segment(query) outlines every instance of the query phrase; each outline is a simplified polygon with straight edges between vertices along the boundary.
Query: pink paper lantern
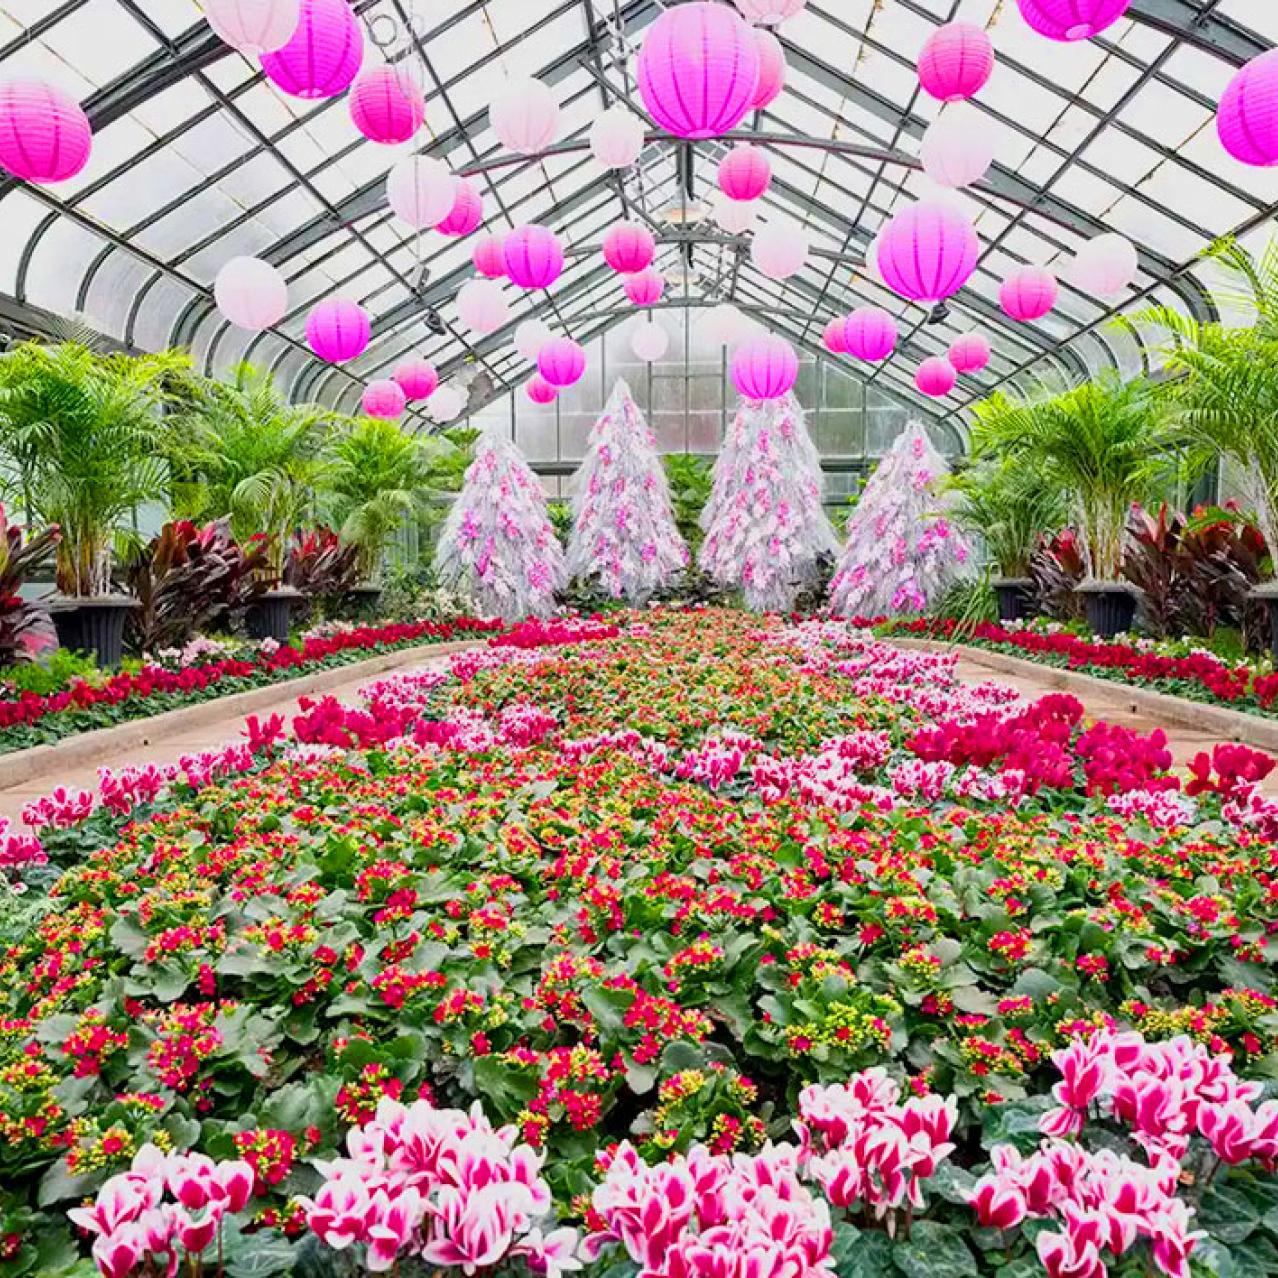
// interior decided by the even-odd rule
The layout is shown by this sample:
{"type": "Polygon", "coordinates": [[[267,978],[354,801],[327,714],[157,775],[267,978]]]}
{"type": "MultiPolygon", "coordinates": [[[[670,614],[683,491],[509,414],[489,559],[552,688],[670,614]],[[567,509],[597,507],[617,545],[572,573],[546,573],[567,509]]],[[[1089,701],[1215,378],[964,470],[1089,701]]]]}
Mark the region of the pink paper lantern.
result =
{"type": "Polygon", "coordinates": [[[806,231],[796,223],[783,220],[761,226],[755,233],[750,244],[751,261],[762,274],[773,280],[783,280],[797,274],[807,261],[810,245],[806,231]]]}
{"type": "Polygon", "coordinates": [[[366,311],[354,301],[344,298],[329,298],[317,304],[308,315],[305,328],[306,339],[313,352],[321,359],[334,363],[345,362],[358,357],[367,349],[371,336],[371,321],[366,311]]]}
{"type": "Polygon", "coordinates": [[[826,326],[823,333],[823,343],[828,351],[834,354],[847,354],[848,350],[845,337],[845,317],[839,316],[831,320],[826,326]]]}
{"type": "Polygon", "coordinates": [[[1055,304],[1059,292],[1055,274],[1043,267],[1031,266],[1013,272],[1002,284],[999,295],[1000,304],[1005,313],[1014,320],[1025,322],[1036,320],[1047,314],[1055,304]]]}
{"type": "Polygon", "coordinates": [[[762,148],[747,144],[737,144],[723,157],[718,168],[718,184],[723,193],[731,199],[739,201],[751,201],[763,195],[770,185],[772,173],[769,160],[762,148]]]}
{"type": "Polygon", "coordinates": [[[799,366],[797,355],[789,343],[771,334],[760,334],[748,338],[739,345],[733,357],[731,372],[734,385],[743,397],[757,401],[779,399],[792,390],[797,381],[799,366]]]}
{"type": "Polygon", "coordinates": [[[454,204],[448,216],[438,223],[435,229],[445,236],[457,238],[471,234],[479,228],[483,221],[484,215],[483,199],[476,185],[468,178],[458,178],[454,204]]]}
{"type": "Polygon", "coordinates": [[[223,41],[240,52],[251,57],[283,47],[296,31],[300,10],[300,0],[204,0],[203,7],[206,19],[213,30],[223,41]]]}
{"type": "Polygon", "coordinates": [[[971,23],[953,22],[938,27],[926,41],[919,56],[917,65],[920,84],[931,96],[945,103],[973,97],[988,81],[994,68],[995,58],[992,43],[985,30],[971,23]]]}
{"type": "Polygon", "coordinates": [[[637,306],[645,307],[654,305],[662,299],[666,282],[663,276],[653,268],[648,268],[637,273],[625,276],[623,280],[623,289],[628,299],[637,306]]]}
{"type": "Polygon", "coordinates": [[[420,359],[411,359],[403,362],[394,369],[393,377],[409,401],[419,401],[429,399],[438,387],[440,379],[437,371],[431,363],[420,359]]]}
{"type": "Polygon", "coordinates": [[[734,0],[744,19],[752,23],[776,25],[795,15],[804,8],[806,0],[734,0]]]}
{"type": "Polygon", "coordinates": [[[456,199],[456,179],[443,162],[437,158],[416,154],[404,157],[390,169],[386,181],[387,199],[393,214],[415,229],[422,230],[435,226],[450,214],[456,199]]]}
{"type": "Polygon", "coordinates": [[[597,117],[591,127],[589,141],[592,154],[598,163],[609,170],[627,168],[636,163],[642,152],[645,140],[645,125],[624,106],[613,106],[597,117]]]}
{"type": "Polygon", "coordinates": [[[557,387],[551,384],[542,376],[538,373],[531,376],[525,384],[524,389],[529,400],[536,404],[545,405],[552,403],[557,399],[559,391],[557,387]]]}
{"type": "Polygon", "coordinates": [[[407,398],[403,388],[393,379],[379,379],[368,384],[363,393],[361,402],[364,414],[370,417],[391,420],[401,417],[406,408],[407,398]]]}
{"type": "Polygon", "coordinates": [[[472,250],[472,262],[479,274],[485,278],[494,279],[505,278],[506,272],[503,237],[493,234],[484,237],[477,241],[472,250]]]}
{"type": "Polygon", "coordinates": [[[957,372],[946,357],[936,356],[924,360],[915,372],[915,385],[920,392],[931,397],[939,398],[948,395],[954,388],[957,382],[957,372]]]}
{"type": "Polygon", "coordinates": [[[1129,7],[1130,0],[1017,0],[1018,6],[1027,24],[1040,34],[1057,41],[1076,41],[1088,39],[1100,33],[1117,21],[1129,7]]]}
{"type": "Polygon", "coordinates": [[[645,107],[656,123],[676,136],[687,139],[707,139],[736,128],[748,114],[757,93],[760,75],[760,51],[753,30],[730,7],[702,1],[665,10],[649,28],[637,64],[638,87],[645,107]]]}
{"type": "Polygon", "coordinates": [[[481,335],[491,334],[506,324],[510,317],[510,310],[501,286],[497,282],[479,278],[473,278],[462,285],[457,294],[456,301],[459,318],[466,327],[481,335]]]}
{"type": "Polygon", "coordinates": [[[891,314],[883,308],[872,306],[864,306],[856,309],[846,319],[844,325],[844,339],[848,353],[854,357],[869,362],[879,362],[890,356],[895,349],[898,338],[897,324],[891,314]]]}
{"type": "Polygon", "coordinates": [[[1262,54],[1248,62],[1234,75],[1222,96],[1217,114],[1217,129],[1221,142],[1230,155],[1245,164],[1258,167],[1278,166],[1278,48],[1262,54]]]}
{"type": "Polygon", "coordinates": [[[766,27],[757,27],[754,33],[760,57],[760,71],[758,84],[750,107],[754,110],[763,110],[779,97],[785,86],[787,67],[783,48],[778,38],[766,27]]]}
{"type": "Polygon", "coordinates": [[[644,227],[636,223],[622,222],[609,228],[602,240],[602,251],[605,262],[614,271],[620,274],[635,274],[648,268],[654,260],[656,249],[655,237],[644,227]]]}
{"type": "Polygon", "coordinates": [[[558,237],[546,227],[534,224],[518,227],[506,236],[503,247],[506,272],[512,282],[525,289],[544,289],[553,285],[562,274],[565,262],[564,252],[558,237]]]}
{"type": "Polygon", "coordinates": [[[298,24],[292,38],[279,50],[261,55],[261,65],[268,78],[285,93],[302,99],[313,99],[337,96],[348,89],[359,71],[363,56],[363,37],[361,25],[345,0],[302,0],[298,24]]]}
{"type": "Polygon", "coordinates": [[[539,352],[537,362],[539,375],[551,386],[562,389],[579,381],[584,374],[586,366],[586,352],[578,342],[566,337],[559,337],[545,344],[539,352]]]}
{"type": "Polygon", "coordinates": [[[277,268],[258,258],[240,256],[229,260],[219,271],[215,279],[214,292],[215,301],[222,315],[237,327],[259,333],[279,322],[286,315],[288,298],[286,281],[277,268]]]}
{"type": "Polygon", "coordinates": [[[17,79],[0,84],[0,164],[14,176],[40,185],[64,181],[80,173],[88,162],[92,147],[92,133],[88,119],[78,102],[62,90],[41,80],[17,79]]]}
{"type": "Polygon", "coordinates": [[[979,238],[969,219],[959,210],[946,203],[922,202],[904,209],[892,218],[878,239],[877,266],[886,285],[902,296],[916,302],[935,303],[953,295],[968,281],[975,269],[980,255],[979,238]]]}
{"type": "Polygon", "coordinates": [[[991,358],[991,347],[989,342],[982,334],[970,333],[957,338],[951,345],[948,352],[948,360],[956,372],[962,374],[972,374],[980,371],[987,367],[991,358]]]}
{"type": "Polygon", "coordinates": [[[530,78],[521,78],[512,81],[501,88],[489,107],[490,124],[499,141],[509,150],[524,155],[538,154],[553,144],[558,133],[560,116],[558,103],[552,90],[541,82],[530,78]]]}
{"type": "Polygon", "coordinates": [[[423,95],[404,73],[390,66],[382,65],[363,72],[356,80],[347,99],[352,121],[363,136],[379,144],[397,144],[410,140],[424,122],[425,106],[423,95]]]}
{"type": "Polygon", "coordinates": [[[953,189],[963,188],[983,179],[995,157],[995,138],[976,107],[963,103],[956,103],[948,106],[926,129],[920,150],[920,156],[925,173],[940,186],[953,189]]]}

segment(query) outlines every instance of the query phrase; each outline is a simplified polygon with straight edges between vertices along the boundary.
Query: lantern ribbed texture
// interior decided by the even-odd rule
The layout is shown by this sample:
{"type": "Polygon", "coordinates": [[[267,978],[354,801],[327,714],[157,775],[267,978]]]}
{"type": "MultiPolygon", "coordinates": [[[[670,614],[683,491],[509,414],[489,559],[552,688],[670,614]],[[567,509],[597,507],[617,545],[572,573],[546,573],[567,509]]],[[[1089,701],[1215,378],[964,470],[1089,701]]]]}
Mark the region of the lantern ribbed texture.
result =
{"type": "Polygon", "coordinates": [[[1130,0],[1017,0],[1020,11],[1028,25],[1041,35],[1060,41],[1076,41],[1090,38],[1102,32],[1120,18],[1129,7],[1130,0]]]}
{"type": "Polygon", "coordinates": [[[798,13],[804,8],[806,0],[734,0],[742,15],[748,22],[772,25],[779,24],[798,13]]]}
{"type": "Polygon", "coordinates": [[[370,417],[389,420],[400,418],[406,409],[407,399],[404,389],[393,379],[379,379],[368,384],[363,393],[361,403],[364,414],[370,417]]]}
{"type": "Polygon", "coordinates": [[[953,295],[968,281],[976,267],[980,253],[979,239],[969,219],[959,210],[950,205],[937,202],[922,202],[909,207],[894,216],[878,238],[877,267],[886,286],[911,301],[934,303],[953,295]]]}
{"type": "Polygon", "coordinates": [[[511,316],[501,284],[481,278],[474,278],[465,283],[458,292],[456,300],[459,317],[468,328],[482,335],[490,334],[505,325],[511,316]]]}
{"type": "Polygon", "coordinates": [[[1026,267],[1015,272],[1004,281],[1000,289],[999,298],[1002,309],[1013,319],[1022,322],[1036,320],[1047,314],[1055,304],[1058,292],[1056,276],[1044,267],[1026,267]]]}
{"type": "Polygon", "coordinates": [[[607,169],[627,168],[638,160],[644,144],[645,132],[643,122],[624,106],[614,106],[603,112],[592,124],[590,132],[590,147],[595,160],[607,169]]]}
{"type": "Polygon", "coordinates": [[[919,153],[925,173],[940,186],[953,189],[966,187],[982,179],[992,163],[995,155],[995,138],[979,111],[966,103],[957,103],[947,107],[927,128],[919,153]]]}
{"type": "Polygon", "coordinates": [[[451,237],[463,237],[473,233],[482,225],[484,214],[483,199],[477,186],[467,178],[457,178],[455,188],[456,194],[451,212],[434,228],[441,234],[451,237]]]}
{"type": "Polygon", "coordinates": [[[1278,48],[1262,54],[1248,62],[1234,75],[1222,96],[1217,114],[1217,131],[1223,146],[1233,157],[1246,164],[1258,167],[1278,166],[1278,48]]]}
{"type": "Polygon", "coordinates": [[[411,359],[403,362],[395,368],[393,376],[409,401],[417,401],[429,399],[439,385],[439,375],[434,366],[425,360],[411,359]]]}
{"type": "Polygon", "coordinates": [[[80,173],[88,162],[92,148],[92,133],[87,117],[77,101],[63,90],[42,81],[19,79],[0,84],[0,162],[11,175],[39,184],[64,181],[80,173]]]}
{"type": "Polygon", "coordinates": [[[559,390],[538,373],[529,378],[524,387],[527,397],[535,404],[544,405],[553,403],[558,396],[559,390]]]}
{"type": "Polygon", "coordinates": [[[250,57],[277,50],[287,44],[297,28],[300,11],[300,0],[203,0],[203,10],[210,27],[227,44],[250,57]]]}
{"type": "Polygon", "coordinates": [[[479,274],[487,278],[494,279],[504,278],[506,274],[503,237],[493,234],[484,237],[477,241],[472,250],[472,262],[479,274]]]}
{"type": "Polygon", "coordinates": [[[624,291],[628,299],[637,306],[651,306],[660,301],[664,291],[666,282],[663,276],[653,268],[648,268],[642,271],[625,276],[622,282],[624,291]]]}
{"type": "Polygon", "coordinates": [[[534,223],[516,228],[506,236],[503,247],[506,272],[511,281],[520,287],[528,289],[544,289],[554,284],[562,274],[565,260],[563,248],[557,236],[546,227],[534,223]]]}
{"type": "Polygon", "coordinates": [[[318,357],[332,363],[344,362],[358,357],[368,346],[371,335],[371,321],[366,311],[354,301],[344,298],[331,298],[318,303],[308,315],[305,330],[307,342],[318,357]]]}
{"type": "Polygon", "coordinates": [[[424,122],[425,106],[422,94],[404,73],[389,66],[379,66],[363,72],[354,83],[348,101],[352,121],[363,136],[379,144],[397,144],[410,140],[424,122]]]}
{"type": "Polygon", "coordinates": [[[994,69],[995,58],[991,40],[983,28],[970,23],[954,22],[940,26],[926,41],[919,55],[917,66],[920,84],[927,93],[943,102],[951,102],[972,97],[987,83],[994,69]]]}
{"type": "Polygon", "coordinates": [[[279,322],[287,311],[287,287],[284,277],[274,266],[257,258],[242,256],[231,259],[219,270],[214,287],[215,301],[222,315],[234,325],[248,331],[259,332],[279,322]]]}
{"type": "Polygon", "coordinates": [[[754,34],[760,57],[759,79],[751,104],[753,110],[763,110],[779,97],[785,86],[787,67],[783,48],[778,38],[764,26],[755,29],[754,34]]]}
{"type": "Polygon", "coordinates": [[[882,308],[873,306],[864,306],[856,309],[846,319],[844,325],[844,340],[848,353],[856,358],[870,362],[878,362],[890,356],[895,349],[898,337],[897,325],[891,314],[882,308]]]}
{"type": "Polygon", "coordinates": [[[633,274],[646,269],[651,265],[655,257],[656,243],[652,234],[639,223],[623,222],[610,227],[603,237],[601,248],[605,262],[614,271],[621,274],[633,274]]]}
{"type": "Polygon", "coordinates": [[[771,165],[765,152],[759,147],[747,144],[737,144],[720,161],[718,169],[718,184],[723,193],[731,199],[738,201],[750,201],[758,198],[766,192],[770,184],[772,175],[771,165]]]}
{"type": "Polygon", "coordinates": [[[507,84],[494,99],[489,108],[490,124],[502,145],[518,154],[531,155],[541,152],[555,142],[559,126],[559,106],[552,90],[537,80],[522,77],[507,84]]]}
{"type": "Polygon", "coordinates": [[[434,227],[451,213],[456,196],[456,180],[442,160],[414,154],[403,159],[390,169],[387,179],[387,200],[394,214],[414,229],[423,230],[434,227]]]}
{"type": "Polygon", "coordinates": [[[939,398],[949,394],[954,388],[957,382],[957,374],[949,360],[941,356],[935,356],[924,360],[915,372],[915,384],[918,390],[928,396],[939,398]]]}
{"type": "Polygon", "coordinates": [[[562,388],[575,384],[583,376],[586,366],[586,353],[580,344],[566,336],[549,341],[538,354],[538,372],[552,386],[562,388]]]}
{"type": "Polygon", "coordinates": [[[951,345],[948,352],[948,360],[956,372],[962,374],[971,374],[981,371],[989,364],[991,356],[991,347],[989,342],[982,334],[970,333],[957,338],[951,345]]]}
{"type": "Polygon", "coordinates": [[[757,401],[779,399],[788,393],[797,381],[799,366],[797,355],[789,343],[771,334],[758,334],[743,341],[734,353],[731,369],[734,386],[743,397],[757,401]]]}
{"type": "Polygon", "coordinates": [[[289,42],[277,51],[262,55],[260,62],[267,77],[284,92],[304,100],[337,96],[349,88],[359,71],[363,56],[362,27],[345,0],[302,0],[297,28],[289,42]]]}
{"type": "Polygon", "coordinates": [[[665,354],[669,346],[670,336],[666,329],[653,320],[639,324],[632,334],[631,341],[632,349],[637,358],[646,363],[658,362],[665,354]]]}
{"type": "Polygon", "coordinates": [[[637,63],[638,86],[643,103],[655,122],[676,136],[688,139],[709,139],[737,127],[749,112],[757,92],[760,73],[759,48],[752,29],[726,5],[702,2],[685,4],[665,11],[649,28],[637,63]]]}
{"type": "Polygon", "coordinates": [[[823,343],[828,351],[834,354],[847,354],[848,350],[845,338],[845,316],[838,316],[831,320],[826,326],[823,333],[823,343]]]}

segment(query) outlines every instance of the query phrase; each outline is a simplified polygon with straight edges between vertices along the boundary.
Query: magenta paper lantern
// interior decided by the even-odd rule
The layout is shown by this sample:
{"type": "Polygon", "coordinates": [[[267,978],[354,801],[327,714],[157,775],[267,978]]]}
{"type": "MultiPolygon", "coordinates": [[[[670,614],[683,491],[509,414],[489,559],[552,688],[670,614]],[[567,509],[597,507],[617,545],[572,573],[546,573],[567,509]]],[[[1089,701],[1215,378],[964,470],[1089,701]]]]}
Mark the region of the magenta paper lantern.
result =
{"type": "Polygon", "coordinates": [[[1217,114],[1217,129],[1221,142],[1230,155],[1246,164],[1258,167],[1278,166],[1278,48],[1262,54],[1248,62],[1234,75],[1222,96],[1217,114]]]}
{"type": "Polygon", "coordinates": [[[1055,304],[1058,292],[1057,280],[1052,272],[1042,267],[1033,266],[1021,269],[1010,275],[1001,285],[999,297],[1002,308],[1012,319],[1023,322],[1036,320],[1047,314],[1055,304]]]}
{"type": "Polygon", "coordinates": [[[419,401],[429,399],[439,385],[439,375],[433,364],[421,359],[411,359],[403,362],[394,369],[393,377],[409,401],[419,401]]]}
{"type": "Polygon", "coordinates": [[[313,99],[337,96],[348,89],[359,71],[363,56],[363,37],[361,25],[345,0],[302,0],[297,27],[291,39],[279,50],[261,55],[261,65],[268,78],[285,93],[302,99],[313,99]]]}
{"type": "Polygon", "coordinates": [[[731,370],[734,386],[743,397],[757,401],[780,399],[793,388],[797,380],[799,368],[798,358],[792,346],[781,338],[770,334],[760,334],[748,338],[739,345],[733,357],[731,370]]]}
{"type": "Polygon", "coordinates": [[[506,272],[503,237],[493,234],[484,237],[477,241],[472,250],[472,262],[478,273],[486,278],[493,279],[505,278],[506,272]]]}
{"type": "Polygon", "coordinates": [[[512,282],[525,289],[545,289],[554,284],[563,272],[565,260],[563,248],[557,236],[546,227],[535,224],[518,227],[506,236],[503,247],[506,272],[512,282]]]}
{"type": "Polygon", "coordinates": [[[390,379],[379,379],[368,384],[363,393],[361,402],[364,414],[370,417],[389,420],[397,419],[404,413],[407,403],[406,394],[397,381],[390,379]]]}
{"type": "Polygon", "coordinates": [[[934,303],[951,296],[965,284],[975,270],[980,254],[979,238],[969,219],[957,208],[941,202],[920,202],[901,211],[893,217],[878,239],[877,265],[886,286],[911,301],[934,303]]]}
{"type": "Polygon", "coordinates": [[[988,81],[994,68],[995,58],[992,43],[985,30],[971,23],[953,22],[938,27],[924,44],[917,63],[920,84],[931,96],[943,102],[950,102],[973,97],[988,81]]]}
{"type": "Polygon", "coordinates": [[[344,298],[331,298],[318,303],[308,315],[305,330],[307,342],[318,357],[328,362],[339,363],[353,359],[365,352],[371,337],[371,321],[366,311],[354,301],[344,298]]]}
{"type": "Polygon", "coordinates": [[[982,334],[970,333],[960,337],[953,342],[948,351],[948,360],[956,372],[962,374],[971,374],[981,371],[989,364],[992,353],[990,343],[982,334]]]}
{"type": "Polygon", "coordinates": [[[240,52],[251,57],[282,48],[296,31],[300,12],[300,0],[203,0],[203,10],[210,27],[223,41],[240,52]]]}
{"type": "Polygon", "coordinates": [[[737,144],[722,158],[718,170],[718,184],[723,193],[731,199],[739,201],[750,201],[758,198],[766,192],[770,184],[772,175],[771,166],[766,153],[759,147],[747,144],[737,144]]]}
{"type": "Polygon", "coordinates": [[[525,155],[539,154],[555,142],[559,127],[559,105],[552,90],[535,79],[519,78],[504,86],[489,107],[490,124],[499,141],[509,150],[525,155]]]}
{"type": "Polygon", "coordinates": [[[660,301],[664,291],[666,281],[660,273],[651,267],[642,271],[625,276],[623,280],[623,288],[628,299],[637,306],[651,306],[660,301]]]}
{"type": "Polygon", "coordinates": [[[895,349],[898,338],[897,324],[891,314],[883,308],[872,306],[864,306],[856,309],[844,320],[844,340],[848,354],[867,362],[879,362],[891,355],[895,349]]]}
{"type": "Polygon", "coordinates": [[[92,147],[92,133],[88,119],[77,101],[61,89],[42,81],[19,79],[0,84],[0,164],[14,176],[38,184],[62,182],[80,173],[88,162],[92,147]]]}
{"type": "Polygon", "coordinates": [[[215,279],[214,292],[215,301],[221,314],[234,325],[247,331],[260,332],[279,322],[287,311],[287,284],[281,272],[269,263],[255,257],[241,256],[229,260],[219,271],[215,279]]]}
{"type": "Polygon", "coordinates": [[[763,110],[779,97],[785,86],[787,67],[783,48],[777,36],[765,27],[757,27],[754,33],[760,59],[760,70],[758,84],[750,106],[754,110],[763,110]]]}
{"type": "Polygon", "coordinates": [[[1057,41],[1076,41],[1090,38],[1102,32],[1120,18],[1129,7],[1130,0],[1017,0],[1018,6],[1027,24],[1040,34],[1057,41]]]}
{"type": "Polygon", "coordinates": [[[538,354],[538,371],[542,378],[553,387],[562,388],[575,384],[584,374],[586,366],[586,352],[578,342],[566,337],[560,337],[546,343],[538,354]]]}
{"type": "Polygon", "coordinates": [[[467,178],[458,178],[454,203],[451,212],[434,228],[441,234],[451,237],[461,237],[471,234],[479,228],[484,218],[483,199],[477,186],[467,178]]]}
{"type": "Polygon", "coordinates": [[[606,263],[614,271],[621,274],[635,274],[648,268],[654,260],[656,249],[655,238],[646,228],[636,223],[624,222],[611,226],[602,239],[602,252],[606,263]]]}
{"type": "Polygon", "coordinates": [[[920,392],[931,397],[939,398],[948,395],[954,388],[957,382],[957,372],[946,357],[936,356],[924,360],[915,372],[915,385],[920,392]]]}
{"type": "Polygon", "coordinates": [[[534,404],[546,405],[556,401],[559,392],[558,388],[550,383],[538,373],[531,376],[525,384],[524,388],[527,396],[534,404]]]}
{"type": "Polygon", "coordinates": [[[364,72],[356,79],[348,99],[349,110],[355,126],[364,137],[379,144],[397,144],[410,140],[424,122],[425,106],[423,95],[405,74],[392,67],[383,65],[364,72]]]}
{"type": "Polygon", "coordinates": [[[826,326],[823,333],[823,343],[828,351],[834,354],[847,354],[848,350],[845,337],[845,316],[838,316],[831,320],[826,326]]]}
{"type": "Polygon", "coordinates": [[[733,10],[722,4],[699,2],[668,9],[649,27],[637,64],[638,86],[643,103],[654,120],[676,137],[707,140],[737,127],[749,112],[757,92],[760,75],[760,52],[753,30],[733,10]]]}

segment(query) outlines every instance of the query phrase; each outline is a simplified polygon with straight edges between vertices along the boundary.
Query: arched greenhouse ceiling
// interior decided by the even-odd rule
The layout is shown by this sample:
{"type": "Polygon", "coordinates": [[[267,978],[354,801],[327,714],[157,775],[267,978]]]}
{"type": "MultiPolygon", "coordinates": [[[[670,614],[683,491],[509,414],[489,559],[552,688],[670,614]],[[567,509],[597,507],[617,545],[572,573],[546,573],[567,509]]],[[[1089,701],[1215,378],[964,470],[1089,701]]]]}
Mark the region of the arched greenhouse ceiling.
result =
{"type": "MultiPolygon", "coordinates": [[[[1012,0],[813,0],[780,31],[789,69],[785,94],[750,122],[768,141],[774,176],[767,207],[805,224],[815,249],[802,273],[780,284],[759,274],[740,245],[694,217],[726,144],[651,139],[639,164],[619,181],[578,148],[502,165],[485,108],[506,75],[532,73],[556,89],[566,142],[580,142],[604,105],[635,99],[628,61],[663,4],[650,0],[353,0],[370,36],[365,59],[415,60],[427,91],[427,124],[414,145],[462,170],[481,167],[490,227],[547,222],[578,250],[552,294],[515,295],[512,324],[536,312],[585,341],[635,314],[595,248],[605,227],[624,216],[645,218],[663,238],[659,259],[676,304],[732,299],[812,353],[830,316],[869,301],[899,313],[905,340],[886,365],[848,371],[953,428],[969,404],[999,385],[1050,375],[1076,379],[1108,366],[1132,373],[1146,365],[1141,333],[1120,318],[1161,302],[1200,317],[1213,316],[1210,269],[1198,255],[1218,235],[1263,240],[1278,209],[1278,170],[1247,169],[1224,154],[1213,129],[1214,106],[1233,69],[1278,41],[1278,5],[1265,0],[1140,0],[1102,37],[1068,46],[1040,39],[1023,24],[1012,0]],[[997,140],[997,160],[986,181],[963,196],[983,238],[982,267],[938,323],[878,285],[861,270],[865,248],[891,211],[927,191],[916,161],[922,132],[939,108],[918,89],[913,60],[931,30],[955,18],[989,26],[1000,66],[976,102],[997,140]],[[1018,263],[1063,264],[1084,240],[1112,228],[1139,245],[1141,275],[1115,305],[1064,286],[1058,307],[1038,323],[1014,324],[997,307],[998,282],[1018,263]],[[913,388],[914,365],[973,328],[993,338],[993,362],[944,401],[924,401],[913,388]]],[[[471,344],[455,321],[454,293],[472,273],[469,242],[412,234],[391,218],[384,199],[385,172],[407,149],[380,147],[357,135],[342,98],[312,104],[285,97],[209,30],[193,0],[0,0],[2,74],[39,74],[70,88],[85,104],[96,132],[94,157],[82,175],[53,189],[0,181],[0,322],[19,334],[48,328],[51,316],[81,315],[99,331],[135,349],[188,344],[204,369],[221,372],[244,359],[270,367],[294,397],[354,408],[363,385],[412,350],[452,372],[476,362],[491,400],[528,375],[505,330],[471,344]],[[255,338],[227,326],[211,303],[212,279],[225,260],[254,253],[280,266],[290,283],[290,312],[277,328],[255,338]],[[334,291],[358,298],[374,315],[374,341],[363,358],[339,368],[316,362],[300,340],[308,306],[334,291]],[[445,321],[442,335],[426,325],[432,310],[445,321]]]]}

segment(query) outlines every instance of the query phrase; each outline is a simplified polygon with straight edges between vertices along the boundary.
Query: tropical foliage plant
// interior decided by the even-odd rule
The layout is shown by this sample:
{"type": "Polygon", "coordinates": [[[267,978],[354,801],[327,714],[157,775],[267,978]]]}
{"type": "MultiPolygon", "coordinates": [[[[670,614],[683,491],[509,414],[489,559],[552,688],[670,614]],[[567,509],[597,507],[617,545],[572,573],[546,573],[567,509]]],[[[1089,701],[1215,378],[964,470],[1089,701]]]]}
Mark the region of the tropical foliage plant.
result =
{"type": "Polygon", "coordinates": [[[19,525],[10,521],[0,505],[0,665],[9,666],[32,661],[56,647],[56,638],[49,612],[42,604],[22,597],[20,590],[35,572],[48,567],[53,559],[61,536],[56,526],[28,536],[19,525]]]}
{"type": "Polygon", "coordinates": [[[1066,506],[1063,493],[1042,471],[1006,460],[988,460],[954,476],[953,485],[959,496],[953,510],[955,521],[980,538],[1002,577],[1022,578],[1029,577],[1030,563],[1042,535],[1055,533],[1066,523],[1066,506]]]}

